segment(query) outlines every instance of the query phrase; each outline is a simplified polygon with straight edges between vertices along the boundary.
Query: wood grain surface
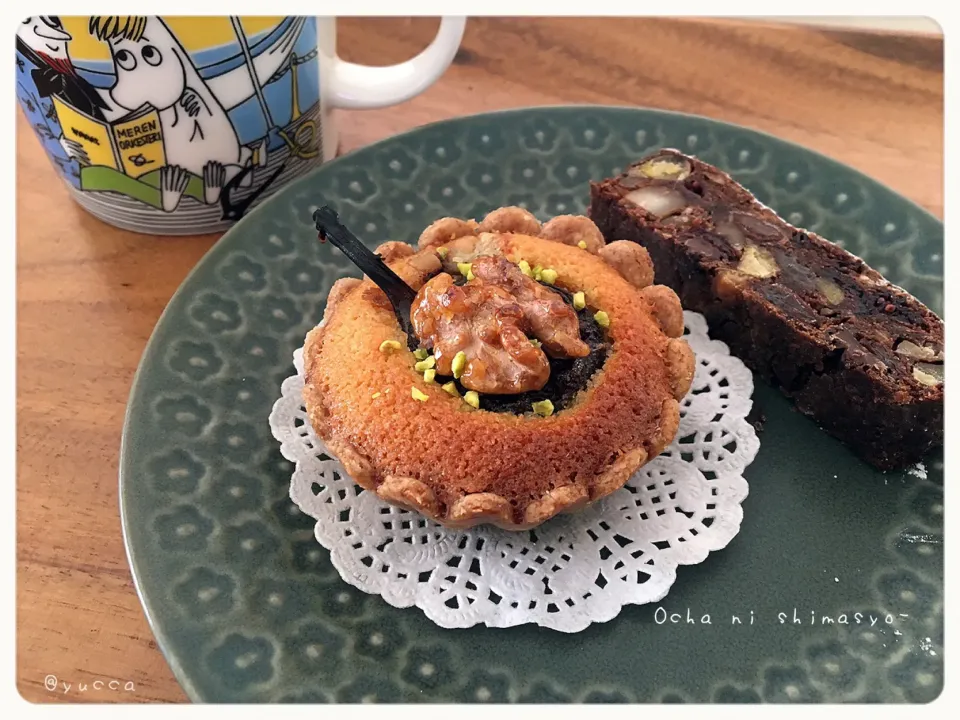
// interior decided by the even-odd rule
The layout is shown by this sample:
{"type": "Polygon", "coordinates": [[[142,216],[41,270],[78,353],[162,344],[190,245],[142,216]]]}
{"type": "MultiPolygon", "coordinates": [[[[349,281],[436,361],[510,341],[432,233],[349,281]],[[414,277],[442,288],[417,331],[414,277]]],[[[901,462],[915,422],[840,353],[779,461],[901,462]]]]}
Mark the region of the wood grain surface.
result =
{"type": "MultiPolygon", "coordinates": [[[[124,410],[133,375],[145,344],[166,302],[216,237],[157,238],[116,230],[89,216],[72,202],[22,115],[18,111],[17,164],[17,685],[23,697],[36,702],[178,702],[186,700],[154,641],[133,588],[121,537],[117,492],[118,455],[124,410]],[[57,677],[55,692],[44,686],[47,676],[57,677]]],[[[942,217],[943,75],[940,37],[839,31],[740,22],[657,19],[486,19],[469,20],[464,43],[453,67],[425,94],[392,109],[341,114],[343,150],[350,150],[425,123],[492,109],[578,102],[648,106],[700,114],[760,129],[819,151],[858,168],[942,217]]],[[[340,22],[339,51],[345,59],[379,66],[411,57],[430,41],[438,22],[431,19],[349,19],[340,22]]]]}

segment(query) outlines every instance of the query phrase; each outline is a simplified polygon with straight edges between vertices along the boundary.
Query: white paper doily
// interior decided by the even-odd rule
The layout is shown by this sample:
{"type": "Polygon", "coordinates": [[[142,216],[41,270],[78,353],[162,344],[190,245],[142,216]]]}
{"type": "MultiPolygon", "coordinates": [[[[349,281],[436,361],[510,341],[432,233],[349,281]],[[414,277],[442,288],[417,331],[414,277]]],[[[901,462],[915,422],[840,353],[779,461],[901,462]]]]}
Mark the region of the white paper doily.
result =
{"type": "Polygon", "coordinates": [[[675,580],[677,566],[700,563],[710,552],[724,547],[738,533],[748,486],[741,474],[760,448],[754,429],[745,419],[752,405],[753,376],[722,342],[710,340],[703,316],[685,311],[686,338],[698,359],[691,391],[682,403],[679,432],[668,449],[637,472],[624,488],[580,512],[558,517],[531,531],[517,533],[487,527],[450,531],[418,514],[388,505],[356,486],[311,429],[302,403],[302,348],[293,354],[297,374],[286,379],[268,421],[285,457],[295,464],[289,496],[303,512],[316,519],[315,538],[331,552],[331,561],[345,581],[398,607],[416,606],[441,627],[467,627],[480,623],[499,628],[531,623],[573,633],[616,616],[624,605],[656,602],[664,597],[675,580]]]}

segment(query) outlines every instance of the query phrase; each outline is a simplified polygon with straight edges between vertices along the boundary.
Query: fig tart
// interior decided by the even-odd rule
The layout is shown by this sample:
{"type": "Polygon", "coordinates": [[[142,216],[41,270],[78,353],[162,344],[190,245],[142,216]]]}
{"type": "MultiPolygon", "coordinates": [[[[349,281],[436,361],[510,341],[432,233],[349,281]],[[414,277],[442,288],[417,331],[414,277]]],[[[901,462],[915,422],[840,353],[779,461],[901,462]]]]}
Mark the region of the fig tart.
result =
{"type": "Polygon", "coordinates": [[[560,216],[544,224],[519,207],[497,209],[481,221],[442,218],[423,231],[417,246],[388,241],[376,250],[381,269],[359,279],[340,279],[331,290],[322,323],[308,334],[304,348],[304,402],[312,428],[357,484],[389,503],[409,508],[452,528],[489,524],[512,530],[529,529],[562,512],[571,512],[622,487],[632,474],[671,443],[678,429],[681,401],[692,384],[696,359],[684,339],[682,307],[673,289],[653,284],[654,272],[648,252],[635,242],[606,242],[596,225],[584,216],[560,216]]]}

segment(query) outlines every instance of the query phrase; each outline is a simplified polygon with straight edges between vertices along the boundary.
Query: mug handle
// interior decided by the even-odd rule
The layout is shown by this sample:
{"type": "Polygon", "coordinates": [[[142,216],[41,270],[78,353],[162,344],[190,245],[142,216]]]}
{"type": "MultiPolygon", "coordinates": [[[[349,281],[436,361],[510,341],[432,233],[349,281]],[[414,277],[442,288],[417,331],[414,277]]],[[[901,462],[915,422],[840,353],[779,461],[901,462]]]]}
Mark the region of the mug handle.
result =
{"type": "Polygon", "coordinates": [[[465,29],[466,17],[442,17],[437,34],[432,43],[418,55],[410,60],[390,66],[374,67],[347,62],[335,57],[331,59],[332,67],[326,79],[330,105],[344,109],[366,109],[383,107],[401,103],[423,92],[439,78],[452,62],[461,42],[465,29]]]}

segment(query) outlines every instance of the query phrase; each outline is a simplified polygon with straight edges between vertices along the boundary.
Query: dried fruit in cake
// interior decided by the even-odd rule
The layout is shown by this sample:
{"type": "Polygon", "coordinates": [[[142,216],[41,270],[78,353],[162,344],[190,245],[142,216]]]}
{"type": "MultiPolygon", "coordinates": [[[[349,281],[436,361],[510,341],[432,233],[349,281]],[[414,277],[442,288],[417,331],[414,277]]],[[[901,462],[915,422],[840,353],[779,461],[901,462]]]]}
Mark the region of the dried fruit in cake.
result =
{"type": "Polygon", "coordinates": [[[798,408],[876,467],[887,470],[912,464],[943,442],[944,322],[910,294],[888,282],[862,260],[820,236],[789,225],[721,170],[675,150],[662,150],[639,160],[620,175],[592,185],[590,214],[607,238],[630,241],[651,255],[658,282],[675,290],[686,308],[705,314],[713,336],[725,342],[745,363],[792,399],[798,408]]]}

